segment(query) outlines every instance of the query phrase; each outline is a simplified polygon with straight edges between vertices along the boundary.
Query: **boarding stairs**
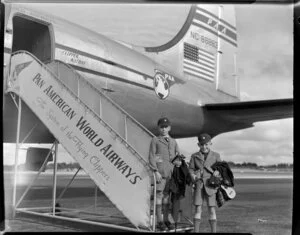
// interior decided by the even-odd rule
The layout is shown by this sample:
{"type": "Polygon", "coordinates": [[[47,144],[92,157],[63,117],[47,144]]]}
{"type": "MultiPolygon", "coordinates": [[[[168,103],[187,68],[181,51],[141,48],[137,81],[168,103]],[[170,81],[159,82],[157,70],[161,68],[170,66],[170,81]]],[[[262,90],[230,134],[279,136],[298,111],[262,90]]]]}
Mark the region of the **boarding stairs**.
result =
{"type": "Polygon", "coordinates": [[[33,55],[25,51],[19,51],[11,54],[10,72],[7,84],[7,91],[18,95],[44,124],[58,141],[97,185],[135,227],[139,231],[155,231],[155,206],[154,208],[156,198],[153,192],[156,188],[155,177],[148,164],[148,157],[150,142],[153,134],[144,127],[113,101],[103,92],[97,89],[81,75],[68,65],[60,61],[53,60],[45,65],[33,55]]]}

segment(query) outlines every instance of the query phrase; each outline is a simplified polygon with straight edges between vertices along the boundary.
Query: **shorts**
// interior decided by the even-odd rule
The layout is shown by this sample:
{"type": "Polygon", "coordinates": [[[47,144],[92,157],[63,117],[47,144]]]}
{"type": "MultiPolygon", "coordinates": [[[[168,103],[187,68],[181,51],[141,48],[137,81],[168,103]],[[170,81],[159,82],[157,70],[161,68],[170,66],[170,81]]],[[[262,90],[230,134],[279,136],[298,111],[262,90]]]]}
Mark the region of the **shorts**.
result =
{"type": "Polygon", "coordinates": [[[157,183],[156,186],[157,196],[161,197],[169,195],[170,191],[170,178],[163,178],[160,183],[157,183]]]}
{"type": "Polygon", "coordinates": [[[196,188],[194,190],[194,205],[199,206],[201,206],[205,200],[207,205],[208,206],[216,206],[216,195],[214,192],[213,194],[209,196],[206,192],[205,188],[204,187],[200,188],[196,186],[196,188]]]}

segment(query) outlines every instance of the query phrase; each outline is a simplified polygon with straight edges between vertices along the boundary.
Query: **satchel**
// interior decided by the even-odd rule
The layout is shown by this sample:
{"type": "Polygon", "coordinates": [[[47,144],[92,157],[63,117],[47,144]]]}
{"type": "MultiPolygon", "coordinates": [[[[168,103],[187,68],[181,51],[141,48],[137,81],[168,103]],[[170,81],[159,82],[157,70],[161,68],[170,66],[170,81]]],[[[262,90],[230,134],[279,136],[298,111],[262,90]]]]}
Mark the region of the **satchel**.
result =
{"type": "Polygon", "coordinates": [[[209,187],[216,188],[220,186],[222,182],[222,179],[219,177],[217,177],[213,175],[210,175],[212,176],[208,179],[207,184],[209,187]]]}

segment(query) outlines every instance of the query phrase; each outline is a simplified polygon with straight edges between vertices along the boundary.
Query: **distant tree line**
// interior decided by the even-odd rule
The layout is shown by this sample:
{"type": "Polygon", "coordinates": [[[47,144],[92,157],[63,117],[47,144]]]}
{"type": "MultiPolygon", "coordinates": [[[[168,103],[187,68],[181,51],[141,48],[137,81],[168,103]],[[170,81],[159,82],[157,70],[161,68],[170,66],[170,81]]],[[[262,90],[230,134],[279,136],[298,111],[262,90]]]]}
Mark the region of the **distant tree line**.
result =
{"type": "MultiPolygon", "coordinates": [[[[57,170],[68,169],[70,170],[77,169],[80,167],[79,163],[75,162],[71,163],[67,163],[63,162],[61,163],[57,163],[57,170]]],[[[14,171],[14,165],[4,165],[3,167],[4,171],[14,171]]],[[[54,168],[54,164],[52,163],[48,163],[46,166],[45,170],[53,169],[54,168]]],[[[18,165],[18,170],[26,170],[26,168],[25,164],[22,164],[18,165]]]]}
{"type": "Polygon", "coordinates": [[[228,164],[231,168],[249,168],[253,169],[268,168],[284,169],[288,168],[289,169],[293,168],[293,164],[283,163],[270,165],[260,166],[255,163],[247,162],[240,163],[236,163],[229,161],[228,164]]]}
{"type": "MultiPolygon", "coordinates": [[[[232,168],[242,168],[259,169],[266,168],[264,169],[269,169],[273,168],[278,169],[291,169],[293,168],[293,164],[284,163],[269,165],[264,166],[260,166],[255,163],[247,162],[240,163],[236,163],[229,161],[227,162],[231,169],[232,168]]],[[[80,167],[79,163],[75,162],[70,163],[60,162],[61,163],[57,163],[57,170],[61,170],[65,169],[70,170],[78,169],[80,167]]],[[[3,166],[5,171],[13,171],[14,169],[14,165],[5,165],[3,166]]],[[[53,163],[48,163],[46,167],[46,170],[53,169],[54,165],[53,163]]],[[[21,164],[18,166],[18,170],[25,170],[25,164],[21,164]]]]}
{"type": "MultiPolygon", "coordinates": [[[[57,163],[57,168],[58,170],[63,169],[71,169],[69,170],[78,169],[80,167],[79,163],[75,162],[69,163],[61,162],[63,163],[57,163]]],[[[48,163],[46,169],[52,169],[54,168],[54,164],[52,163],[48,163]]]]}

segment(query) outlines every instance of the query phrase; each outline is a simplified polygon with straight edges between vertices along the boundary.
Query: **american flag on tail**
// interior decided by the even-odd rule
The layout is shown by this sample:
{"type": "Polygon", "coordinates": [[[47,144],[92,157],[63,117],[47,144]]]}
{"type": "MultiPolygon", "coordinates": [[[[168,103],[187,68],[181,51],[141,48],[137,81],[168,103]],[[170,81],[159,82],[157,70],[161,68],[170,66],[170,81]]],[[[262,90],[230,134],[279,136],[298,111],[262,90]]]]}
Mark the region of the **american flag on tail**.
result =
{"type": "Polygon", "coordinates": [[[216,70],[215,63],[215,55],[212,53],[191,44],[185,42],[184,45],[184,53],[183,70],[184,72],[195,76],[201,78],[212,81],[214,81],[215,77],[215,68],[216,70]]]}

